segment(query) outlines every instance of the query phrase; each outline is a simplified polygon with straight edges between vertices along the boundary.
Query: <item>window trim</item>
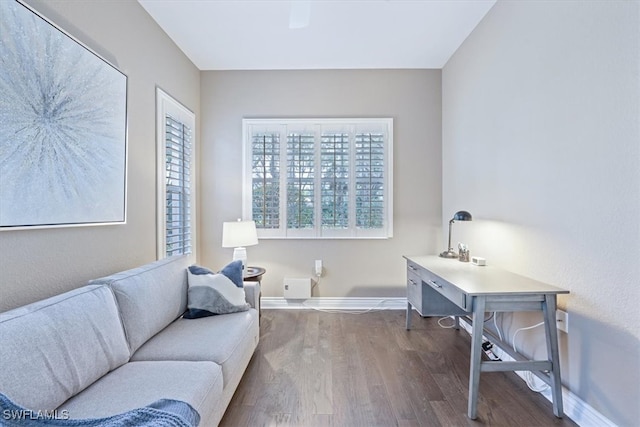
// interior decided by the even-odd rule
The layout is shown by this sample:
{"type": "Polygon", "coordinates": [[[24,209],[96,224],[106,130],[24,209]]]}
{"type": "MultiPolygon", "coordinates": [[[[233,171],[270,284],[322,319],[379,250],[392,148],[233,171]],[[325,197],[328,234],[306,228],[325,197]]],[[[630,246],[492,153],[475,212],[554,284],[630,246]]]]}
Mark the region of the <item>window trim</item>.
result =
{"type": "Polygon", "coordinates": [[[167,258],[166,251],[166,136],[165,119],[168,114],[190,127],[191,131],[191,153],[190,166],[191,170],[190,193],[191,222],[190,226],[191,232],[191,252],[189,256],[195,259],[197,250],[197,232],[196,228],[197,220],[196,189],[197,174],[196,153],[196,117],[194,113],[166,92],[156,86],[156,156],[157,202],[156,217],[157,259],[167,258]]]}
{"type": "MultiPolygon", "coordinates": [[[[280,145],[281,159],[286,158],[287,140],[287,130],[298,131],[302,129],[313,129],[319,142],[320,129],[324,126],[331,125],[337,128],[344,128],[349,130],[350,135],[354,134],[355,129],[364,125],[377,126],[383,128],[386,135],[385,156],[385,175],[384,179],[385,195],[384,228],[374,230],[357,228],[355,225],[343,230],[322,229],[321,221],[317,220],[314,229],[287,229],[286,203],[280,202],[280,227],[276,229],[258,229],[258,237],[262,239],[387,239],[393,237],[393,118],[244,118],[242,122],[242,156],[243,160],[242,171],[242,206],[243,218],[252,218],[252,144],[251,137],[253,129],[257,127],[262,131],[278,131],[282,137],[280,145]]],[[[286,173],[280,173],[280,188],[285,190],[280,195],[284,197],[286,193],[286,173]]],[[[351,174],[350,189],[355,181],[354,174],[351,174]]],[[[316,165],[319,165],[319,151],[316,151],[316,165]]],[[[280,164],[280,171],[286,170],[287,165],[280,164]]],[[[354,159],[354,150],[350,150],[350,157],[354,159]]],[[[315,195],[315,199],[319,202],[319,190],[315,195]]]]}

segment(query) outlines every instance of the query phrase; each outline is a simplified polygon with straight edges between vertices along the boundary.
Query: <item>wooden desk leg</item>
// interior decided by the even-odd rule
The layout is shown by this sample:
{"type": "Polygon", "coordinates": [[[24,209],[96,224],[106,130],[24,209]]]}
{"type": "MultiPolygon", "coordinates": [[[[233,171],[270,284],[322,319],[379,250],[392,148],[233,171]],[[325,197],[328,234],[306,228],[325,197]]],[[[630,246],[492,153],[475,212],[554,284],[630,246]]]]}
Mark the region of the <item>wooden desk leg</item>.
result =
{"type": "Polygon", "coordinates": [[[561,381],[559,357],[558,334],[556,327],[556,295],[552,295],[546,294],[543,306],[543,311],[545,323],[545,331],[548,359],[552,365],[552,369],[550,375],[554,415],[559,418],[563,418],[562,388],[561,381]]]}
{"type": "Polygon", "coordinates": [[[411,303],[408,302],[407,304],[406,319],[406,330],[410,330],[411,328],[411,314],[412,308],[411,303]]]}
{"type": "Polygon", "coordinates": [[[469,419],[476,419],[477,415],[477,403],[479,387],[482,347],[482,339],[484,323],[484,317],[486,301],[484,296],[477,296],[474,298],[473,317],[473,324],[471,342],[471,353],[469,383],[468,412],[469,419]]]}

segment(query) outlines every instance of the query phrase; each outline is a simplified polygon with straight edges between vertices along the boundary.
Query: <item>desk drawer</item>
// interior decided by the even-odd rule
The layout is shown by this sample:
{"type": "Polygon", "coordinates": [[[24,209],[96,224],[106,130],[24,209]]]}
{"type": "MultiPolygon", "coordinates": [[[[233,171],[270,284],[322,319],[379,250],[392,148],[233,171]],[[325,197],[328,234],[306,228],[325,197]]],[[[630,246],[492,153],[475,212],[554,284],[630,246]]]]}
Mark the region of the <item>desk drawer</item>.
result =
{"type": "Polygon", "coordinates": [[[418,274],[414,271],[409,268],[407,270],[407,299],[409,303],[418,310],[419,313],[423,314],[422,299],[422,280],[418,274]]]}
{"type": "Polygon", "coordinates": [[[453,285],[441,278],[424,269],[420,269],[419,274],[420,272],[421,279],[426,284],[459,307],[467,311],[470,309],[467,306],[467,299],[465,294],[453,285]]]}

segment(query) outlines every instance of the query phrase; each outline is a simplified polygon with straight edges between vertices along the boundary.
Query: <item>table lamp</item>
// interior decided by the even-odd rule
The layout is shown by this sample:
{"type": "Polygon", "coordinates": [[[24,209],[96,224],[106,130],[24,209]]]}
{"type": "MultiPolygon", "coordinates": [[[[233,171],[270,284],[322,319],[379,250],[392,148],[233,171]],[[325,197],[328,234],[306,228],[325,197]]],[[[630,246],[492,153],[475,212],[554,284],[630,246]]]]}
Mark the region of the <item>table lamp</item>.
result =
{"type": "Polygon", "coordinates": [[[241,260],[243,271],[245,270],[247,258],[246,246],[258,245],[258,240],[256,226],[254,221],[242,221],[239,219],[234,222],[223,222],[222,248],[234,248],[233,256],[233,260],[241,260]]]}
{"type": "Polygon", "coordinates": [[[451,236],[452,224],[456,221],[472,221],[472,216],[469,212],[465,211],[459,211],[454,214],[453,218],[449,222],[448,248],[448,250],[443,252],[438,256],[445,258],[458,258],[458,253],[453,250],[451,243],[451,236]]]}

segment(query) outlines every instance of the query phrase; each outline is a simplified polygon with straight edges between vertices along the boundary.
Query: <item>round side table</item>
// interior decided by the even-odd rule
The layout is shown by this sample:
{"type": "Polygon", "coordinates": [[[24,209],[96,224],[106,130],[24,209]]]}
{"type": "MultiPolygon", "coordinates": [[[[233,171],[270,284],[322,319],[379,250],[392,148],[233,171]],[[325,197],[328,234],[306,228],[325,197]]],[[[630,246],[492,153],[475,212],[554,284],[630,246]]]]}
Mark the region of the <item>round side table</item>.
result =
{"type": "Polygon", "coordinates": [[[243,281],[256,282],[261,282],[262,277],[267,270],[261,267],[251,266],[247,266],[243,276],[243,281]]]}

